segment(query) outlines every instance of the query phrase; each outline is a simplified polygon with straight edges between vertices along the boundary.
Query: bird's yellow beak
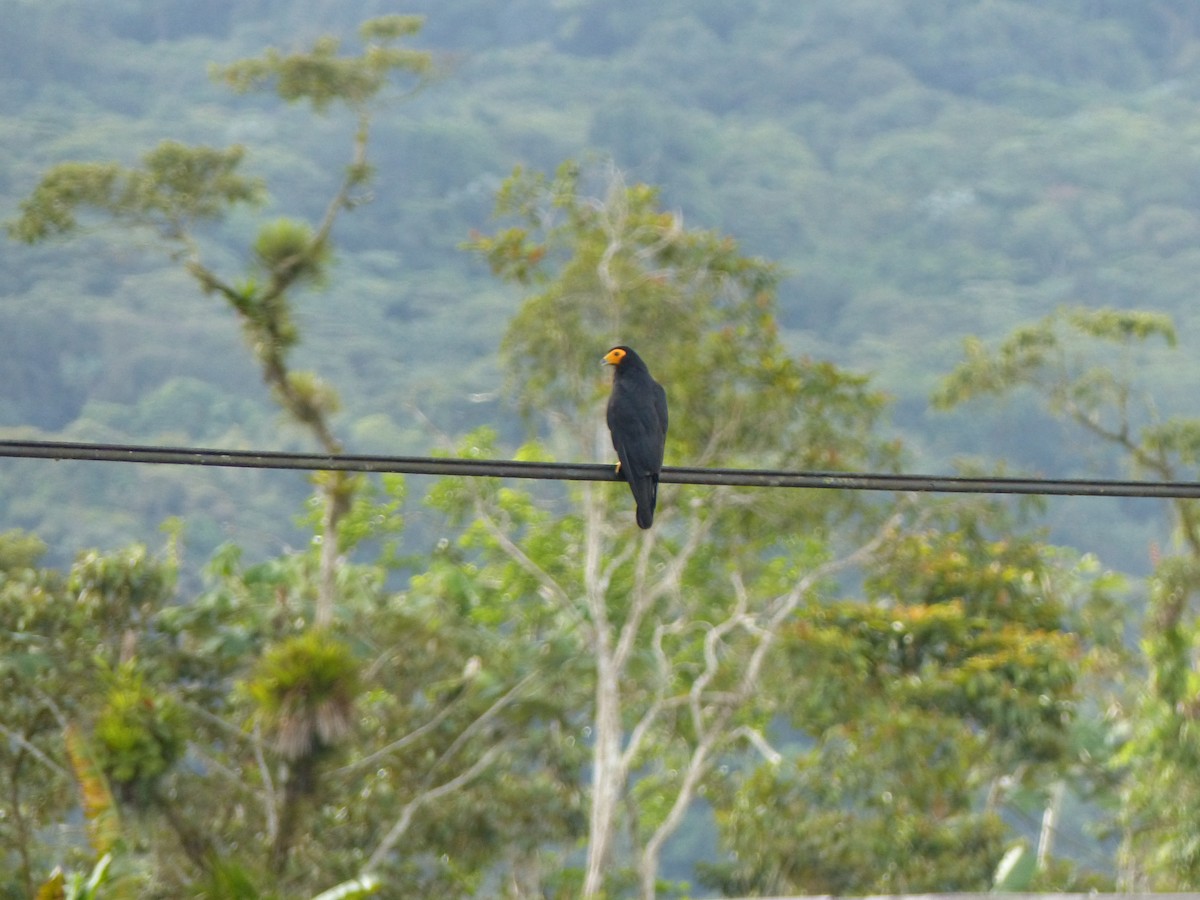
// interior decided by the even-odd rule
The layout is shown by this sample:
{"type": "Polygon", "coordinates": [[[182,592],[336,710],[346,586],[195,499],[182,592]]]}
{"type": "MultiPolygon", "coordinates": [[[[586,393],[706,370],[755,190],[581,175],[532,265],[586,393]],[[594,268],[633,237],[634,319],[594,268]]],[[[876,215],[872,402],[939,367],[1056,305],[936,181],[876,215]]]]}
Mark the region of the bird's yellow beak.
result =
{"type": "Polygon", "coordinates": [[[617,365],[626,355],[625,351],[620,348],[614,348],[605,355],[602,360],[602,365],[617,365]]]}

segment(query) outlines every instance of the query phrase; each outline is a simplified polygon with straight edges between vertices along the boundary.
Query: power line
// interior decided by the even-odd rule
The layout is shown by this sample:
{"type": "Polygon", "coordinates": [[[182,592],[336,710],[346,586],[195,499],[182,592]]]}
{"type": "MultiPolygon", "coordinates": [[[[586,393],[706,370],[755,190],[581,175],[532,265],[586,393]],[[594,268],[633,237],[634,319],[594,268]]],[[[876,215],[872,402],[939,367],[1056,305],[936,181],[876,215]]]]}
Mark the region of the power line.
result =
{"type": "MultiPolygon", "coordinates": [[[[117,444],[41,441],[0,441],[0,457],[246,468],[446,475],[580,481],[621,481],[612,465],[481,459],[356,455],[334,455],[273,451],[248,451],[117,444]]],[[[1200,497],[1200,483],[1196,482],[945,476],[875,473],[816,472],[725,468],[663,467],[661,483],[779,488],[813,488],[869,491],[1052,495],[1184,499],[1200,497]]]]}

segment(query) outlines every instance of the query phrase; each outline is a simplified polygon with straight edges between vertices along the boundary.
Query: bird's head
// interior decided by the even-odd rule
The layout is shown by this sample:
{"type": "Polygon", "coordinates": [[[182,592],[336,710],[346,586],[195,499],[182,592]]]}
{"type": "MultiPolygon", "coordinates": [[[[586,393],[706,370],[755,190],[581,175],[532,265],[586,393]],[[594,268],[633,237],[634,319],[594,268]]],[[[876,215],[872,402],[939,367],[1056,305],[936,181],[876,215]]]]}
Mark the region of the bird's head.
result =
{"type": "Polygon", "coordinates": [[[602,359],[602,365],[608,365],[619,366],[629,355],[632,351],[628,347],[622,346],[617,346],[608,351],[602,359]]]}

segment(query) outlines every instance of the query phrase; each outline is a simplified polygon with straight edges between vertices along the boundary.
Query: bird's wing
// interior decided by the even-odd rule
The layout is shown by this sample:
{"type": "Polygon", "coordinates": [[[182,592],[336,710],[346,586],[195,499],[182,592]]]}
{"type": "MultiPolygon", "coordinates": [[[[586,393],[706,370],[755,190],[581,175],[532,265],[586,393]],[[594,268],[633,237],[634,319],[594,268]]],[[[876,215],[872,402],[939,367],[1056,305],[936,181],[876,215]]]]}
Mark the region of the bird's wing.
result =
{"type": "Polygon", "coordinates": [[[665,390],[661,384],[655,383],[654,400],[655,409],[660,423],[663,436],[665,437],[668,427],[668,417],[667,396],[665,390]]]}
{"type": "Polygon", "coordinates": [[[662,447],[664,436],[660,415],[657,410],[657,399],[652,403],[645,402],[645,398],[623,395],[609,408],[608,423],[623,471],[630,475],[644,476],[656,474],[661,467],[662,447]]]}

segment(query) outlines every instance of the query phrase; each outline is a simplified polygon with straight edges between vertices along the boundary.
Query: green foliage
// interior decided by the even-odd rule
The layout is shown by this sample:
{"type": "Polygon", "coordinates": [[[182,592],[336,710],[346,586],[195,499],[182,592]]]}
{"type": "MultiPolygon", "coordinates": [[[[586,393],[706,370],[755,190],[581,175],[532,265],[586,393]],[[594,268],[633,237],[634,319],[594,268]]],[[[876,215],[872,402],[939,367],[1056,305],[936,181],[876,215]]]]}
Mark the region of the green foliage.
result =
{"type": "Polygon", "coordinates": [[[23,568],[37,547],[18,533],[2,540],[14,562],[0,577],[0,678],[3,682],[5,740],[0,743],[0,777],[21,787],[5,793],[0,835],[6,890],[29,896],[44,877],[52,852],[62,864],[64,890],[96,863],[82,848],[65,856],[45,843],[46,830],[80,802],[76,781],[113,856],[111,874],[152,874],[157,889],[179,896],[200,888],[218,896],[265,897],[264,885],[286,896],[306,896],[324,888],[354,895],[382,882],[406,894],[465,892],[511,856],[524,860],[578,834],[580,732],[565,713],[578,670],[566,647],[545,643],[532,659],[527,649],[544,630],[544,620],[524,622],[511,606],[501,624],[488,597],[465,603],[450,578],[465,567],[461,555],[435,553],[403,595],[385,590],[394,556],[385,543],[397,535],[404,481],[394,477],[385,490],[357,495],[342,532],[346,551],[371,559],[339,572],[343,630],[336,635],[311,626],[316,549],[248,565],[233,546],[210,561],[208,587],[182,604],[168,604],[169,567],[137,548],[114,555],[84,554],[72,574],[23,568]],[[377,848],[408,804],[415,804],[398,843],[384,850],[367,878],[364,854],[377,848]],[[61,717],[95,723],[90,742],[77,729],[64,747],[61,717]],[[452,788],[426,807],[421,797],[449,782],[452,788]],[[485,764],[457,786],[454,780],[482,758],[485,764]],[[189,766],[178,766],[185,736],[191,750],[189,766]],[[268,808],[279,818],[274,842],[269,837],[268,808]],[[117,662],[134,649],[133,662],[117,662]]]}
{"type": "Polygon", "coordinates": [[[8,223],[9,234],[17,239],[32,242],[56,234],[66,233],[76,228],[75,210],[81,206],[110,207],[114,205],[117,186],[121,173],[117,164],[68,163],[60,166],[46,176],[22,209],[22,219],[8,223]]]}
{"type": "Polygon", "coordinates": [[[216,900],[266,900],[274,895],[261,893],[250,876],[239,866],[223,861],[215,863],[203,882],[192,886],[194,890],[203,891],[202,896],[216,900]]]}
{"type": "Polygon", "coordinates": [[[1200,876],[1200,861],[1196,854],[1197,831],[1194,818],[1187,813],[1200,795],[1200,784],[1194,774],[1200,770],[1200,745],[1194,725],[1200,693],[1200,676],[1192,659],[1200,625],[1193,602],[1200,587],[1200,572],[1195,555],[1164,558],[1156,568],[1152,584],[1143,650],[1150,667],[1149,678],[1126,711],[1125,740],[1114,762],[1124,775],[1129,795],[1122,811],[1126,830],[1125,864],[1133,867],[1157,889],[1170,890],[1194,884],[1200,876]]]}
{"type": "Polygon", "coordinates": [[[1078,648],[1075,636],[1027,630],[1013,624],[997,633],[995,622],[983,616],[967,617],[960,601],[948,601],[934,607],[835,605],[810,614],[798,625],[793,652],[811,675],[818,693],[795,712],[800,726],[823,728],[865,703],[867,710],[881,699],[898,707],[913,707],[960,718],[970,729],[986,731],[998,760],[1010,757],[1029,763],[1062,759],[1066,751],[1067,729],[1075,703],[1078,648]],[[848,703],[831,706],[834,695],[851,687],[848,703]]]}
{"type": "Polygon", "coordinates": [[[365,876],[348,881],[322,892],[314,897],[313,900],[355,900],[375,894],[382,886],[380,880],[370,876],[365,876]]]}
{"type": "Polygon", "coordinates": [[[151,689],[133,662],[123,664],[110,675],[111,684],[93,729],[99,760],[110,780],[129,793],[147,794],[181,755],[185,747],[184,718],[181,709],[172,697],[151,689]]]}
{"type": "Polygon", "coordinates": [[[316,111],[323,112],[334,102],[344,103],[353,109],[361,109],[383,89],[397,71],[422,77],[431,71],[432,61],[428,53],[389,46],[394,42],[414,35],[421,29],[424,19],[418,16],[393,15],[369,20],[360,26],[360,35],[369,44],[361,57],[339,56],[340,41],[330,35],[319,39],[309,51],[285,55],[272,48],[261,56],[214,69],[214,74],[239,92],[258,90],[271,84],[279,96],[287,102],[308,101],[316,111]]]}
{"type": "Polygon", "coordinates": [[[338,411],[340,402],[335,390],[314,373],[306,371],[290,371],[285,380],[285,386],[277,391],[277,396],[290,407],[290,411],[304,424],[321,423],[327,417],[338,411]]]}
{"type": "Polygon", "coordinates": [[[88,871],[65,873],[57,866],[49,879],[40,886],[37,896],[67,900],[98,900],[102,897],[133,898],[146,883],[135,867],[129,867],[121,820],[117,805],[102,771],[93,758],[86,741],[77,729],[67,726],[64,736],[66,753],[78,785],[83,813],[88,824],[88,840],[96,858],[88,871]]]}
{"type": "Polygon", "coordinates": [[[1022,842],[1011,847],[1001,860],[994,877],[992,889],[999,892],[1012,892],[1025,890],[1032,882],[1036,872],[1036,858],[1027,843],[1022,842]]]}
{"type": "Polygon", "coordinates": [[[113,163],[64,163],[51,169],[21,206],[21,216],[8,224],[11,236],[30,243],[74,231],[79,225],[77,217],[81,211],[96,210],[133,225],[151,226],[170,239],[180,239],[193,224],[221,217],[231,205],[260,201],[262,186],[257,180],[244,178],[237,171],[244,155],[244,148],[235,146],[226,150],[185,145],[176,141],[164,141],[143,156],[141,169],[128,169],[113,163]]]}
{"type": "Polygon", "coordinates": [[[761,767],[739,787],[734,803],[718,812],[718,824],[738,862],[701,866],[704,882],[733,895],[905,893],[929,890],[984,891],[989,885],[991,869],[1003,851],[1006,829],[995,811],[972,812],[963,795],[948,794],[939,783],[965,764],[974,745],[943,729],[934,718],[905,715],[847,731],[822,743],[821,748],[780,767],[761,767]],[[902,771],[904,779],[887,774],[902,771]]]}
{"type": "MultiPolygon", "coordinates": [[[[1069,474],[1083,478],[1085,461],[1122,464],[1138,476],[1169,480],[1179,476],[1180,466],[1190,466],[1195,458],[1194,435],[1195,425],[1186,408],[1151,393],[1151,373],[1160,367],[1170,367],[1177,335],[1171,316],[1156,312],[1064,307],[1035,323],[1022,326],[992,347],[975,338],[967,340],[964,359],[940,383],[933,397],[935,407],[948,411],[985,398],[1021,399],[1024,415],[1037,422],[1041,406],[1041,421],[1068,423],[1091,438],[1085,459],[1050,453],[1039,465],[1062,473],[1064,463],[1080,467],[1069,474]]],[[[1022,465],[1039,464],[1023,454],[1022,465]]],[[[972,415],[981,404],[973,403],[972,415]]]]}
{"type": "Polygon", "coordinates": [[[780,699],[796,727],[816,741],[816,748],[787,768],[760,767],[744,786],[739,781],[732,808],[718,817],[722,832],[741,861],[735,867],[715,867],[711,876],[740,890],[856,893],[986,889],[1007,837],[995,808],[977,809],[977,791],[1016,770],[1036,784],[1038,770],[1054,776],[1077,759],[1075,731],[1092,634],[1072,631],[1074,607],[1105,602],[1108,584],[1090,585],[1086,568],[1072,574],[1035,542],[992,541],[972,532],[930,530],[901,537],[886,546],[865,582],[870,601],[814,605],[806,610],[785,637],[792,670],[800,674],[780,699]],[[772,822],[805,823],[776,838],[772,822]],[[867,864],[870,859],[895,861],[885,867],[867,864]],[[796,851],[797,839],[810,849],[796,851]]]}
{"type": "MultiPolygon", "coordinates": [[[[1123,779],[1121,876],[1165,890],[1194,885],[1200,874],[1195,851],[1197,837],[1192,818],[1183,811],[1195,803],[1197,751],[1192,735],[1193,699],[1200,686],[1192,657],[1198,629],[1194,598],[1198,587],[1196,561],[1200,556],[1200,526],[1193,500],[1171,501],[1178,538],[1174,555],[1155,556],[1141,648],[1149,673],[1140,688],[1133,677],[1119,705],[1120,719],[1112,739],[1124,743],[1112,760],[1113,771],[1123,779]]],[[[1066,310],[1024,329],[1002,343],[995,355],[976,349],[951,377],[943,398],[949,403],[980,395],[1003,394],[1024,386],[1038,386],[1052,411],[1122,452],[1133,467],[1158,479],[1177,480],[1193,476],[1197,459],[1195,422],[1189,415],[1163,417],[1154,398],[1138,392],[1139,373],[1132,365],[1113,366],[1110,347],[1115,344],[1125,352],[1152,337],[1173,346],[1176,338],[1172,320],[1159,313],[1066,310]],[[1020,353],[1037,341],[1050,352],[1020,353]],[[1006,370],[1003,377],[993,377],[998,368],[1006,370]]]]}
{"type": "Polygon", "coordinates": [[[1170,317],[1159,313],[1105,309],[1062,308],[1032,325],[1020,327],[990,352],[977,338],[968,339],[965,345],[966,359],[944,378],[934,397],[934,404],[944,410],[981,397],[1003,394],[1025,386],[1037,389],[1049,399],[1054,409],[1077,418],[1097,418],[1104,407],[1112,404],[1123,415],[1129,399],[1117,380],[1121,375],[1112,371],[1110,355],[1089,356],[1076,338],[1077,334],[1125,349],[1157,337],[1173,348],[1176,344],[1176,331],[1170,317]]]}
{"type": "Polygon", "coordinates": [[[94,762],[86,741],[76,729],[67,727],[64,737],[65,748],[74,774],[78,782],[84,815],[88,823],[88,834],[89,840],[98,857],[104,857],[117,846],[121,836],[120,816],[113,797],[103,773],[94,762]]]}
{"type": "MultiPolygon", "coordinates": [[[[651,848],[669,831],[683,771],[703,782],[732,862],[709,869],[710,882],[738,892],[874,892],[987,888],[1010,835],[997,809],[980,807],[980,791],[1026,769],[1034,786],[1074,763],[1082,663],[1105,635],[1082,632],[1085,610],[1110,609],[1112,583],[1030,538],[1010,537],[1012,523],[965,506],[927,509],[928,526],[890,532],[863,568],[868,602],[839,600],[839,584],[814,576],[855,533],[878,521],[879,509],[843,496],[769,494],[742,499],[717,491],[663,491],[659,503],[675,515],[643,550],[669,583],[660,589],[628,545],[598,523],[610,514],[592,491],[577,492],[574,511],[556,521],[540,514],[528,495],[497,483],[455,479],[440,484],[433,501],[469,522],[463,541],[487,564],[455,576],[465,593],[500,585],[507,610],[534,592],[591,629],[580,655],[589,654],[599,683],[609,642],[631,648],[616,689],[622,726],[645,744],[628,800],[633,834],[651,848]],[[731,734],[762,735],[782,710],[816,747],[748,770],[744,756],[723,779],[706,762],[717,746],[733,755],[731,734]],[[761,681],[742,682],[767,633],[783,644],[761,681]],[[649,607],[659,625],[644,628],[639,617],[649,607]]],[[[584,193],[593,182],[581,167],[566,163],[553,178],[517,171],[500,192],[499,211],[522,222],[473,241],[496,273],[532,291],[504,339],[510,377],[549,440],[589,451],[605,386],[591,371],[605,346],[626,341],[639,348],[667,389],[672,412],[669,461],[827,469],[894,466],[902,449],[878,434],[886,403],[867,380],[828,362],[792,358],[782,347],[775,320],[773,267],[742,255],[733,241],[710,232],[689,230],[660,208],[656,191],[609,175],[598,198],[584,193]]],[[[489,455],[495,435],[475,433],[462,452],[489,455]]],[[[655,860],[645,855],[638,863],[643,893],[655,860]]],[[[603,687],[597,687],[592,716],[602,719],[603,687]]]]}
{"type": "Polygon", "coordinates": [[[323,280],[328,262],[328,248],[323,245],[314,247],[315,235],[309,224],[285,218],[280,218],[261,227],[253,247],[253,251],[257,262],[273,277],[300,285],[306,282],[319,282],[323,280]]]}
{"type": "Polygon", "coordinates": [[[677,216],[662,209],[658,191],[644,184],[628,185],[611,172],[601,199],[587,196],[589,173],[569,161],[551,178],[518,170],[501,188],[496,210],[523,223],[472,242],[498,275],[536,288],[509,325],[503,347],[511,381],[527,415],[576,422],[592,413],[606,387],[596,370],[603,351],[617,342],[636,346],[668,389],[672,417],[667,457],[694,465],[715,464],[834,469],[893,465],[896,448],[876,439],[872,432],[886,404],[866,379],[827,362],[789,356],[781,344],[774,308],[778,274],[770,263],[743,254],[735,240],[710,231],[684,228],[677,216]]]}
{"type": "MultiPolygon", "coordinates": [[[[258,58],[243,59],[215,71],[239,92],[271,85],[284,101],[308,100],[318,113],[337,101],[356,113],[351,161],[316,226],[285,216],[261,227],[250,249],[257,271],[234,281],[205,260],[195,226],[202,221],[224,219],[237,204],[258,199],[262,185],[235,172],[244,154],[240,146],[225,152],[166,140],[144,156],[140,168],[128,169],[113,163],[66,163],[49,171],[22,205],[22,215],[9,226],[11,234],[30,243],[77,229],[79,211],[95,211],[126,227],[150,226],[204,294],[218,296],[239,318],[268,390],[290,419],[304,428],[326,454],[343,450],[330,421],[338,409],[338,395],[316,375],[294,369],[290,358],[298,339],[291,294],[299,287],[323,284],[331,255],[331,231],[340,213],[359,204],[358,193],[373,172],[367,159],[372,103],[400,72],[422,77],[430,70],[430,55],[391,46],[420,31],[421,18],[391,16],[367,22],[359,32],[367,45],[360,56],[341,55],[339,41],[331,35],[318,39],[310,50],[285,56],[272,49],[258,58]]],[[[314,478],[326,504],[321,519],[325,552],[321,556],[315,622],[329,626],[335,617],[338,523],[351,505],[359,480],[337,472],[314,478]]]]}
{"type": "MultiPolygon", "coordinates": [[[[401,539],[404,526],[403,508],[407,492],[407,483],[402,475],[385,473],[376,480],[367,482],[354,492],[350,507],[339,523],[339,549],[346,553],[368,542],[378,548],[378,557],[381,564],[390,568],[402,565],[401,539]]],[[[309,518],[310,523],[315,526],[320,510],[311,502],[312,514],[309,518]]]]}
{"type": "Polygon", "coordinates": [[[34,535],[27,534],[17,529],[11,529],[0,533],[0,573],[8,574],[24,570],[33,570],[47,550],[45,543],[34,535]]]}
{"type": "MultiPolygon", "coordinates": [[[[661,209],[658,192],[647,185],[627,186],[614,177],[601,204],[589,200],[578,165],[565,162],[552,180],[518,170],[501,190],[496,211],[523,221],[523,233],[504,230],[495,238],[480,237],[473,246],[489,260],[496,274],[521,281],[550,265],[559,269],[549,289],[528,299],[510,324],[503,349],[523,403],[537,402],[540,413],[572,413],[594,401],[602,386],[594,371],[602,352],[619,341],[636,345],[652,360],[669,360],[677,375],[671,407],[686,409],[670,436],[693,452],[713,430],[712,411],[744,408],[766,393],[752,390],[753,379],[773,378],[777,385],[800,380],[778,349],[770,312],[777,277],[768,263],[742,256],[735,241],[710,232],[684,229],[676,216],[661,209]]],[[[744,409],[745,420],[754,420],[766,410],[744,409]]]]}
{"type": "MultiPolygon", "coordinates": [[[[96,859],[114,853],[114,879],[135,875],[119,856],[124,837],[122,820],[105,775],[110,749],[133,777],[160,777],[183,748],[179,721],[171,703],[138,681],[131,669],[106,687],[105,674],[114,670],[119,659],[135,650],[151,656],[161,651],[149,624],[171,597],[174,589],[174,561],[154,558],[138,545],[118,554],[82,553],[69,573],[34,568],[38,547],[23,535],[11,533],[0,539],[0,556],[12,561],[0,575],[0,694],[4,696],[0,748],[0,776],[7,784],[0,823],[1,886],[20,895],[32,894],[35,873],[48,870],[51,858],[68,869],[97,866],[96,859]],[[65,852],[44,846],[41,832],[82,805],[93,855],[83,854],[83,845],[65,852]],[[109,749],[84,737],[83,725],[103,718],[106,705],[108,722],[119,741],[133,734],[133,741],[109,749]]],[[[84,883],[87,877],[71,875],[62,884],[84,883]]]]}
{"type": "Polygon", "coordinates": [[[351,729],[356,700],[361,690],[360,664],[347,644],[324,630],[313,628],[267,649],[243,687],[255,705],[256,713],[276,737],[280,753],[286,758],[293,759],[317,754],[340,743],[351,729]]]}
{"type": "Polygon", "coordinates": [[[103,854],[89,873],[76,873],[64,874],[61,869],[56,868],[50,878],[40,886],[34,900],[98,900],[102,897],[116,895],[116,892],[103,891],[99,890],[107,881],[108,872],[112,861],[111,855],[103,854]]]}
{"type": "Polygon", "coordinates": [[[1176,417],[1149,425],[1142,432],[1142,440],[1147,453],[1156,458],[1176,460],[1179,466],[1191,470],[1200,468],[1200,419],[1176,417]]]}

